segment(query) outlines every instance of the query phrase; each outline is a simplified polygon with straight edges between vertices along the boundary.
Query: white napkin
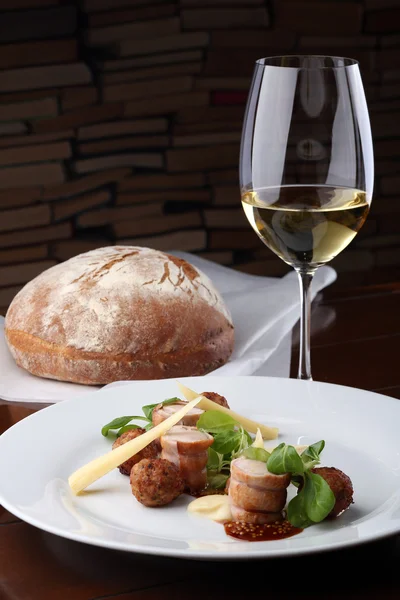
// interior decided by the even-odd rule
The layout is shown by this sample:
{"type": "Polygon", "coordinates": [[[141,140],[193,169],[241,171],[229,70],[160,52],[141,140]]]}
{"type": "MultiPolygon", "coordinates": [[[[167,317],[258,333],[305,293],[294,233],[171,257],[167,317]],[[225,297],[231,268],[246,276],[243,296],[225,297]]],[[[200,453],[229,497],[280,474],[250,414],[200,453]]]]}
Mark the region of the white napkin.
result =
{"type": "MultiPolygon", "coordinates": [[[[201,269],[213,282],[222,295],[231,313],[235,328],[235,349],[229,362],[208,375],[256,375],[289,376],[291,340],[291,331],[300,314],[299,290],[296,273],[292,272],[281,278],[271,278],[255,276],[241,273],[187,253],[179,252],[172,252],[201,269]]],[[[26,403],[53,403],[88,393],[95,393],[100,387],[54,381],[33,376],[24,370],[17,367],[7,347],[4,334],[4,319],[0,317],[0,399],[26,403]]],[[[313,284],[313,298],[322,289],[332,283],[336,278],[336,272],[330,267],[323,267],[317,271],[313,284]]]]}

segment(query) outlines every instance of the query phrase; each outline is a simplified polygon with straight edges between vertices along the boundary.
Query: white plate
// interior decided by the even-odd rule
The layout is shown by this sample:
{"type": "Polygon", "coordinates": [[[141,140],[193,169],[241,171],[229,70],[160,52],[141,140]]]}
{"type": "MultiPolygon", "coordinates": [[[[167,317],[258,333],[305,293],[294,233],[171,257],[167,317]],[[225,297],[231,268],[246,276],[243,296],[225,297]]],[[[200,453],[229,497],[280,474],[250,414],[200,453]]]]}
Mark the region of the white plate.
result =
{"type": "Polygon", "coordinates": [[[74,497],[66,484],[69,475],[77,468],[93,458],[110,450],[111,442],[100,435],[101,426],[115,417],[127,414],[140,414],[142,405],[156,402],[178,394],[174,380],[135,382],[128,385],[105,388],[97,393],[46,408],[15,425],[0,438],[0,502],[11,512],[25,521],[44,530],[70,539],[115,549],[149,554],[199,559],[245,559],[301,554],[350,546],[400,532],[400,403],[394,399],[356,389],[314,382],[254,377],[188,378],[182,381],[197,391],[216,391],[226,396],[233,409],[254,419],[280,428],[280,441],[305,445],[325,438],[324,465],[339,467],[351,477],[355,490],[354,505],[336,520],[313,526],[292,538],[267,542],[242,542],[226,536],[222,525],[186,513],[186,506],[191,498],[183,495],[168,507],[154,509],[141,506],[131,494],[128,479],[115,470],[94,484],[82,496],[74,497]]]}

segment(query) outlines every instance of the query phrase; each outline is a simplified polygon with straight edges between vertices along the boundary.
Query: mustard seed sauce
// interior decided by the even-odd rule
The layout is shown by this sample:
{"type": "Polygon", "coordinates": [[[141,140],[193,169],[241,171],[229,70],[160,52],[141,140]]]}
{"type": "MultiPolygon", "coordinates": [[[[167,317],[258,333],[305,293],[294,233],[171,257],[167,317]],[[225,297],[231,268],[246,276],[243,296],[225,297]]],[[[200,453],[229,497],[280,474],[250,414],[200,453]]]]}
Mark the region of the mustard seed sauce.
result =
{"type": "Polygon", "coordinates": [[[258,525],[241,522],[234,522],[232,521],[224,524],[226,534],[237,539],[248,541],[269,541],[283,539],[291,537],[303,531],[303,529],[294,527],[287,521],[277,521],[273,523],[262,525],[258,525]]]}

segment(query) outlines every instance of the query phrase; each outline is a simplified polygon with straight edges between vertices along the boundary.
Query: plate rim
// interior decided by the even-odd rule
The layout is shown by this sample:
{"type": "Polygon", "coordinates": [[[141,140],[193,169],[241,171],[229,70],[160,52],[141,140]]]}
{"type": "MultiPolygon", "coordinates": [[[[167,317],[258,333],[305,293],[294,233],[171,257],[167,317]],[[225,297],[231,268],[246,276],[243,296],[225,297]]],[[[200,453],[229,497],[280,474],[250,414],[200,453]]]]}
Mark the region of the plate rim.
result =
{"type": "MultiPolygon", "coordinates": [[[[4,508],[23,521],[41,530],[63,538],[93,546],[150,556],[159,556],[191,560],[212,561],[231,561],[284,558],[345,549],[396,536],[400,534],[400,524],[391,531],[383,530],[376,532],[364,533],[362,538],[338,540],[329,544],[317,544],[310,546],[274,549],[248,550],[240,551],[234,553],[209,549],[205,551],[142,545],[115,541],[104,538],[95,538],[79,533],[72,532],[47,523],[24,512],[6,499],[0,487],[0,503],[4,508]]],[[[221,380],[269,380],[293,382],[289,385],[319,386],[359,392],[386,403],[387,405],[400,407],[399,402],[396,398],[375,392],[354,387],[317,381],[305,381],[287,377],[281,377],[242,375],[223,376],[218,375],[209,378],[209,382],[221,380]]],[[[6,430],[0,437],[0,448],[3,439],[15,433],[23,423],[41,418],[42,413],[51,410],[61,410],[63,406],[93,400],[96,394],[86,394],[44,407],[19,421],[6,430]]],[[[141,384],[159,382],[171,382],[171,378],[160,380],[140,380],[141,384]]],[[[204,376],[176,378],[180,381],[202,380],[204,376]]],[[[110,390],[110,386],[103,386],[98,393],[110,390]]],[[[136,385],[139,381],[130,381],[124,383],[136,385]]],[[[349,398],[349,402],[353,402],[355,398],[349,398]]]]}
{"type": "MultiPolygon", "coordinates": [[[[361,539],[337,541],[329,545],[304,547],[300,548],[291,548],[283,550],[253,551],[247,551],[231,553],[221,551],[215,552],[208,550],[203,552],[186,549],[177,549],[154,547],[149,547],[121,542],[114,542],[99,538],[91,538],[87,536],[76,534],[53,527],[46,524],[41,524],[33,517],[24,518],[17,513],[20,511],[14,511],[13,514],[29,525],[62,538],[96,547],[148,556],[154,556],[179,559],[207,561],[233,561],[293,558],[299,556],[333,552],[342,549],[347,549],[363,545],[399,535],[400,529],[390,532],[383,532],[379,534],[367,535],[361,539]]],[[[0,499],[0,503],[8,510],[7,504],[0,499]]]]}

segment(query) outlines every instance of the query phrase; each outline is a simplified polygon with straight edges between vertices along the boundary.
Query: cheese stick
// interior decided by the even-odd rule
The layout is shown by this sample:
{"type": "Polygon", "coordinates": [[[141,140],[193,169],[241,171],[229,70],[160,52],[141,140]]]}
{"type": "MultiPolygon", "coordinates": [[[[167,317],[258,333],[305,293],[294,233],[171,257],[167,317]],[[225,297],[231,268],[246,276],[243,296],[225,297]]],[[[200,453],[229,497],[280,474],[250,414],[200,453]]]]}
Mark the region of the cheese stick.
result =
{"type": "Polygon", "coordinates": [[[146,447],[151,442],[165,434],[169,429],[175,425],[195,406],[200,402],[200,397],[198,397],[188,403],[167,419],[145,433],[113,450],[93,460],[76,471],[69,477],[68,482],[74,494],[78,494],[95,481],[114,469],[146,447]]]}
{"type": "Polygon", "coordinates": [[[198,407],[204,410],[214,410],[228,414],[239,423],[248,431],[255,434],[257,433],[257,429],[260,429],[263,439],[268,440],[277,438],[279,432],[278,428],[271,427],[258,423],[240,415],[239,414],[216,403],[203,396],[199,396],[196,392],[185,386],[179,382],[176,382],[181,392],[187,400],[192,400],[195,398],[201,398],[198,407]]]}

